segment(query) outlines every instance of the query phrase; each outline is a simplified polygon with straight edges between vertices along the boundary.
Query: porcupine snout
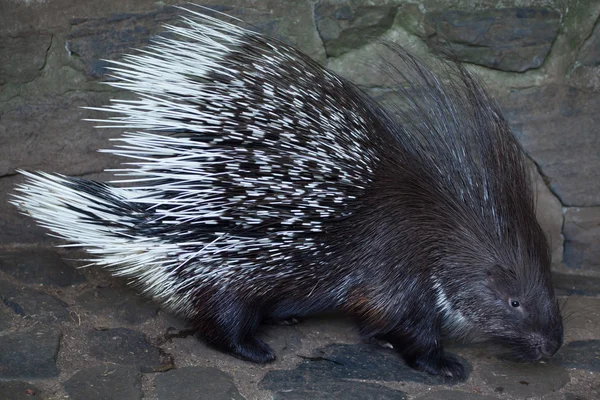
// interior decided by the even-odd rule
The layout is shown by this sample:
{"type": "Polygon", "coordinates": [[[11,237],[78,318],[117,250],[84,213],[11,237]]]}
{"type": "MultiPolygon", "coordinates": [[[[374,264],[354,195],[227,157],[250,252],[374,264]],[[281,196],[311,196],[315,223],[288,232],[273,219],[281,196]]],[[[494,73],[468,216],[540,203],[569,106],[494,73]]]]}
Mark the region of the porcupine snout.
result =
{"type": "Polygon", "coordinates": [[[527,354],[523,357],[532,361],[536,361],[549,358],[555,354],[560,348],[563,342],[563,329],[562,324],[557,324],[556,326],[551,328],[550,332],[534,333],[530,339],[528,349],[524,349],[523,354],[527,354]]]}
{"type": "Polygon", "coordinates": [[[555,354],[559,350],[563,343],[563,328],[562,324],[558,324],[550,336],[545,339],[540,348],[541,357],[548,358],[555,354]]]}

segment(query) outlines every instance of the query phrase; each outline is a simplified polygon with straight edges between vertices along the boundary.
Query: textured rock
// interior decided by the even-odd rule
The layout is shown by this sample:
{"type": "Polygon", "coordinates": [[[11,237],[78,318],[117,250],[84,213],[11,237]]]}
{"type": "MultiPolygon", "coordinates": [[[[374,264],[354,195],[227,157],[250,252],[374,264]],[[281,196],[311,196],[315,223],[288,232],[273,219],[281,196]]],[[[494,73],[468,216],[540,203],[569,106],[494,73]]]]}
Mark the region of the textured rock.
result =
{"type": "Polygon", "coordinates": [[[558,295],[569,296],[573,295],[584,296],[596,296],[600,295],[600,278],[591,277],[571,274],[563,274],[554,272],[553,275],[553,281],[558,295]]]}
{"type": "Polygon", "coordinates": [[[392,26],[397,10],[397,6],[355,6],[351,4],[340,4],[318,3],[315,7],[315,17],[318,31],[325,47],[327,55],[331,57],[336,57],[353,49],[358,48],[378,37],[392,26]]]}
{"type": "Polygon", "coordinates": [[[394,23],[401,27],[406,31],[413,35],[417,36],[423,39],[429,37],[435,33],[435,30],[427,23],[425,8],[422,4],[403,4],[398,10],[396,19],[394,23]]]}
{"type": "Polygon", "coordinates": [[[308,390],[304,387],[300,386],[292,390],[287,390],[283,392],[275,392],[273,398],[275,400],[303,400],[307,399],[334,400],[342,399],[347,400],[404,400],[408,397],[401,391],[394,390],[380,385],[358,382],[323,382],[318,385],[314,386],[314,390],[308,390]]]}
{"type": "Polygon", "coordinates": [[[250,3],[246,0],[220,0],[216,9],[241,20],[262,32],[290,44],[303,51],[318,61],[325,61],[325,51],[315,25],[314,10],[314,2],[310,0],[297,0],[293,1],[267,0],[250,3]]]}
{"type": "Polygon", "coordinates": [[[4,36],[0,38],[0,85],[8,82],[13,83],[21,83],[33,80],[39,75],[46,62],[46,54],[50,47],[52,37],[48,34],[34,33],[29,34],[16,37],[4,36]]]}
{"type": "Polygon", "coordinates": [[[527,364],[507,363],[497,362],[497,363],[481,366],[478,373],[490,388],[520,398],[525,398],[540,397],[558,390],[570,382],[570,377],[568,372],[564,368],[551,364],[527,364]]]}
{"type": "Polygon", "coordinates": [[[0,336],[0,379],[26,379],[49,378],[58,376],[59,371],[56,365],[56,360],[59,348],[61,333],[54,331],[50,331],[38,330],[40,331],[10,333],[0,336]]]}
{"type": "Polygon", "coordinates": [[[586,40],[580,50],[576,63],[579,65],[587,67],[595,67],[600,66],[600,22],[596,22],[592,33],[586,40]]]}
{"type": "Polygon", "coordinates": [[[0,308],[0,332],[1,332],[10,328],[13,315],[11,312],[1,307],[0,308]]]}
{"type": "Polygon", "coordinates": [[[43,400],[47,398],[42,391],[35,386],[29,383],[20,381],[0,381],[0,400],[43,400]]]}
{"type": "MultiPolygon", "coordinates": [[[[88,75],[100,78],[109,72],[105,68],[109,65],[105,60],[116,60],[126,53],[131,53],[133,49],[144,47],[149,44],[151,39],[158,34],[168,36],[164,31],[163,24],[175,24],[185,12],[174,7],[167,6],[147,12],[114,14],[104,17],[74,19],[67,37],[67,49],[80,58],[88,75]]],[[[277,37],[284,37],[288,42],[313,52],[317,43],[306,28],[307,23],[312,24],[312,16],[308,13],[310,4],[306,1],[299,1],[283,6],[275,2],[271,4],[259,4],[249,8],[244,1],[221,1],[218,6],[208,5],[213,9],[242,20],[259,31],[277,37]],[[289,7],[296,9],[297,13],[293,14],[289,7]]],[[[195,9],[191,6],[192,10],[211,13],[207,10],[195,9]]]]}
{"type": "Polygon", "coordinates": [[[77,304],[91,312],[103,312],[108,318],[117,319],[132,324],[139,324],[156,315],[158,310],[158,306],[142,298],[132,290],[120,289],[109,287],[107,288],[98,288],[78,296],[76,300],[77,304]]]}
{"type": "Polygon", "coordinates": [[[600,157],[598,157],[598,126],[600,126],[600,96],[591,92],[580,90],[574,87],[554,84],[550,84],[546,86],[516,90],[498,98],[509,121],[527,152],[534,160],[550,183],[551,190],[559,197],[563,205],[572,206],[600,205],[600,157]]]}
{"type": "Polygon", "coordinates": [[[25,250],[0,254],[0,270],[10,275],[23,283],[32,284],[67,286],[80,283],[85,282],[85,278],[74,268],[64,263],[62,259],[55,251],[44,249],[29,249],[25,250]]]}
{"type": "Polygon", "coordinates": [[[89,351],[92,356],[99,360],[124,365],[132,365],[136,366],[143,372],[151,372],[160,367],[162,363],[162,359],[160,349],[153,346],[147,341],[143,333],[124,328],[117,328],[105,330],[88,332],[89,347],[89,351]]]}
{"type": "Polygon", "coordinates": [[[278,358],[282,358],[285,354],[296,354],[299,349],[300,349],[304,336],[297,326],[281,325],[273,325],[268,327],[268,340],[269,345],[274,351],[278,358]]]}
{"type": "MultiPolygon", "coordinates": [[[[339,345],[333,344],[316,351],[314,357],[308,357],[293,370],[281,370],[269,371],[259,385],[266,389],[281,392],[292,390],[301,387],[307,390],[318,390],[321,386],[350,379],[354,380],[405,381],[424,383],[429,385],[458,383],[457,381],[433,376],[416,371],[407,366],[396,353],[387,349],[382,349],[376,346],[364,344],[350,345],[339,345]]],[[[462,360],[469,373],[471,368],[466,361],[462,360]]]]}
{"type": "Polygon", "coordinates": [[[573,70],[570,74],[569,79],[569,84],[581,88],[591,90],[598,92],[600,91],[600,22],[597,21],[591,34],[586,40],[580,50],[573,70]]]}
{"type": "Polygon", "coordinates": [[[166,372],[157,376],[155,382],[158,400],[171,400],[186,399],[209,400],[243,400],[244,398],[238,391],[230,375],[212,367],[186,367],[166,372]]]}
{"type": "Polygon", "coordinates": [[[17,314],[28,319],[44,323],[49,323],[68,320],[69,316],[68,308],[67,304],[55,297],[46,293],[6,282],[0,280],[0,299],[11,309],[17,314]]]}
{"type": "Polygon", "coordinates": [[[416,397],[415,400],[496,400],[499,398],[495,397],[471,393],[456,391],[443,390],[430,393],[420,396],[416,397]]]}
{"type": "MultiPolygon", "coordinates": [[[[52,242],[53,239],[46,235],[46,230],[37,226],[33,220],[29,217],[19,214],[17,208],[9,203],[10,197],[14,190],[14,187],[17,182],[21,182],[21,176],[5,176],[0,179],[0,245],[15,243],[34,243],[37,245],[52,242]]],[[[2,146],[0,146],[0,152],[2,152],[2,146]]],[[[1,123],[0,125],[0,132],[2,130],[1,123]]]]}
{"type": "Polygon", "coordinates": [[[592,372],[600,372],[600,340],[580,340],[567,343],[555,357],[557,363],[568,368],[583,369],[592,372]]]}
{"type": "MultiPolygon", "coordinates": [[[[117,136],[119,130],[95,129],[93,123],[81,119],[99,117],[99,112],[81,109],[84,107],[98,107],[109,102],[110,93],[76,92],[57,96],[39,97],[30,101],[5,104],[0,109],[0,135],[3,139],[0,148],[0,175],[13,174],[15,169],[42,170],[74,175],[80,175],[101,170],[106,167],[117,167],[116,157],[98,153],[98,149],[110,147],[109,138],[117,136]],[[57,157],[58,153],[64,156],[57,157]]],[[[10,209],[16,210],[11,204],[10,209]]]]}
{"type": "Polygon", "coordinates": [[[558,32],[560,18],[560,14],[556,11],[544,8],[492,8],[484,10],[468,11],[444,11],[427,14],[427,20],[433,27],[437,34],[428,42],[434,47],[438,46],[441,41],[447,41],[451,46],[453,52],[459,60],[474,63],[501,70],[521,72],[533,68],[537,68],[542,65],[558,32]]]}
{"type": "Polygon", "coordinates": [[[565,395],[564,400],[588,400],[586,397],[579,395],[571,393],[565,393],[565,395]]]}
{"type": "Polygon", "coordinates": [[[553,193],[549,189],[543,179],[537,171],[535,166],[531,165],[533,176],[533,184],[535,192],[535,198],[536,214],[539,222],[548,240],[551,252],[552,261],[553,265],[558,265],[562,263],[563,259],[563,250],[564,246],[562,233],[563,221],[562,205],[553,193]]]}
{"type": "Polygon", "coordinates": [[[565,213],[565,218],[564,231],[565,241],[564,262],[567,267],[575,270],[588,271],[593,271],[600,274],[600,207],[588,207],[586,208],[568,208],[565,213]]]}
{"type": "Polygon", "coordinates": [[[375,41],[353,51],[345,53],[338,57],[327,59],[326,67],[346,79],[359,86],[369,88],[396,88],[402,81],[402,77],[390,70],[390,65],[398,65],[399,61],[397,53],[391,50],[385,43],[393,43],[401,45],[413,54],[426,60],[430,57],[427,47],[419,38],[409,34],[403,29],[397,26],[393,26],[380,37],[381,40],[375,41]]]}
{"type": "Polygon", "coordinates": [[[86,369],[79,371],[69,379],[63,383],[65,390],[69,396],[69,399],[76,400],[137,400],[142,399],[143,394],[141,388],[141,375],[138,369],[134,367],[107,364],[86,369]]]}
{"type": "Polygon", "coordinates": [[[125,53],[131,52],[131,48],[139,48],[149,44],[151,37],[161,32],[163,24],[172,24],[178,17],[181,11],[173,7],[165,7],[158,10],[136,14],[132,13],[114,14],[104,18],[86,19],[75,19],[67,36],[67,47],[70,52],[79,57],[84,64],[87,74],[97,78],[110,72],[105,68],[109,65],[105,60],[115,60],[125,53]]]}

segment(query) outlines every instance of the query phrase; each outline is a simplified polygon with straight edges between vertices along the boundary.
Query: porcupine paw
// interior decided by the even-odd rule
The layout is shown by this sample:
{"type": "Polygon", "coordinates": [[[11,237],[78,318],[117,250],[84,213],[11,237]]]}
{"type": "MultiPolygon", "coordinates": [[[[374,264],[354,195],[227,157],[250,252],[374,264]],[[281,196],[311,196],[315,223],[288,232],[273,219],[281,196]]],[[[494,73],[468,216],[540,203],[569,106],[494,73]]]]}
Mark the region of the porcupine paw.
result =
{"type": "Polygon", "coordinates": [[[233,346],[232,351],[235,355],[242,359],[261,364],[267,363],[275,360],[276,357],[272,349],[265,343],[253,337],[247,337],[247,338],[233,346]]]}
{"type": "Polygon", "coordinates": [[[466,372],[464,366],[452,356],[446,355],[438,358],[433,358],[414,356],[404,356],[405,360],[409,366],[418,370],[434,375],[438,375],[459,380],[466,378],[466,372]]]}

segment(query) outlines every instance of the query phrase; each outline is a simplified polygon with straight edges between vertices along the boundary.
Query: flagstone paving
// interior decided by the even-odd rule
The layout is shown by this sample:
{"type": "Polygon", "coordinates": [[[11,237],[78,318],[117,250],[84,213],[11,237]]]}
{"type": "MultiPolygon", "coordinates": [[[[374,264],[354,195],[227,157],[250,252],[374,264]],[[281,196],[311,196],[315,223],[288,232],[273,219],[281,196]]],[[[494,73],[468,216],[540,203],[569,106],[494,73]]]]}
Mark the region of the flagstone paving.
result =
{"type": "Polygon", "coordinates": [[[464,381],[435,377],[409,369],[392,350],[361,341],[354,325],[342,315],[330,314],[307,318],[292,326],[266,325],[261,336],[277,352],[278,360],[268,365],[261,366],[239,360],[211,348],[188,332],[184,321],[159,309],[156,305],[140,296],[121,280],[113,278],[96,268],[75,268],[83,264],[71,260],[83,256],[78,251],[46,248],[4,250],[0,257],[0,400],[39,399],[72,399],[77,400],[114,399],[122,400],[145,399],[173,400],[178,399],[278,399],[287,400],[310,399],[362,399],[472,400],[514,399],[589,400],[600,398],[600,281],[557,274],[555,280],[564,308],[566,334],[565,345],[549,363],[521,364],[505,360],[501,349],[488,345],[449,344],[448,350],[463,360],[469,373],[464,381]]]}

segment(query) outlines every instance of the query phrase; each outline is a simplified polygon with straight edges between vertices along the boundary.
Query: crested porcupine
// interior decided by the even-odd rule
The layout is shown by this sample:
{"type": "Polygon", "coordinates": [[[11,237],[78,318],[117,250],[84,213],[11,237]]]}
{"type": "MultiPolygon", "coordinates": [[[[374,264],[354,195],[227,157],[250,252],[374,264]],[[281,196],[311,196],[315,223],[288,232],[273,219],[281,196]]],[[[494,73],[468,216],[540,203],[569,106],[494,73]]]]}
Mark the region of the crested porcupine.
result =
{"type": "Polygon", "coordinates": [[[474,77],[458,63],[443,61],[443,79],[398,46],[387,45],[398,61],[389,67],[409,85],[399,89],[403,103],[394,114],[385,110],[354,85],[320,66],[301,52],[278,41],[191,10],[180,26],[166,26],[171,36],[158,38],[146,49],[112,64],[112,86],[133,91],[137,100],[117,100],[102,110],[117,114],[104,123],[129,130],[109,152],[131,160],[115,173],[125,176],[115,185],[44,173],[22,172],[27,179],[12,202],[56,235],[86,249],[93,262],[124,278],[158,302],[188,319],[207,342],[244,359],[262,363],[275,359],[272,349],[254,336],[264,319],[285,319],[330,310],[341,310],[356,319],[364,336],[389,341],[410,366],[430,373],[464,377],[463,365],[443,351],[442,336],[493,340],[510,345],[521,359],[534,360],[553,355],[562,344],[562,320],[550,277],[550,260],[546,239],[536,220],[531,187],[523,153],[497,106],[474,77]]]}

